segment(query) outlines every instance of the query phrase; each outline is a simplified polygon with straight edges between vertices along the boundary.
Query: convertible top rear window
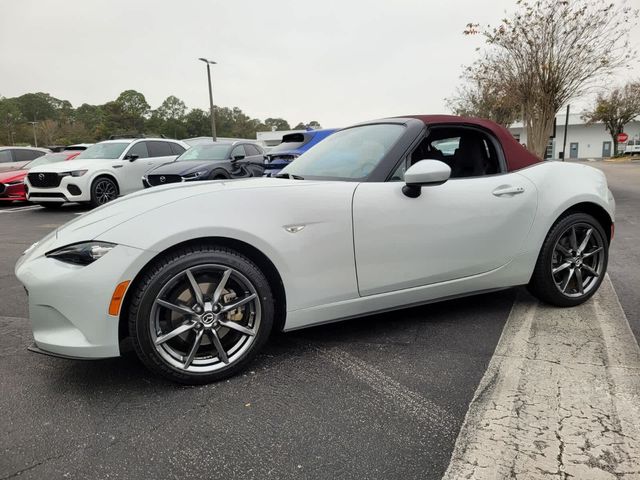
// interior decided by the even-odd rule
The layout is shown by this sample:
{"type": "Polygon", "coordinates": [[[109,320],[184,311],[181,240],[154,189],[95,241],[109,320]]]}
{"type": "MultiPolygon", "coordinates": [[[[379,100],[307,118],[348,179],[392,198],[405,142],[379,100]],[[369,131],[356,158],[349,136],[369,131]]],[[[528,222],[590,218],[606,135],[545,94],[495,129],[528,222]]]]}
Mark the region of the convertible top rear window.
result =
{"type": "Polygon", "coordinates": [[[365,178],[370,174],[404,133],[405,129],[404,125],[398,124],[370,124],[346,129],[335,133],[313,147],[285,168],[281,173],[306,178],[319,177],[329,179],[341,179],[348,180],[365,178]]]}

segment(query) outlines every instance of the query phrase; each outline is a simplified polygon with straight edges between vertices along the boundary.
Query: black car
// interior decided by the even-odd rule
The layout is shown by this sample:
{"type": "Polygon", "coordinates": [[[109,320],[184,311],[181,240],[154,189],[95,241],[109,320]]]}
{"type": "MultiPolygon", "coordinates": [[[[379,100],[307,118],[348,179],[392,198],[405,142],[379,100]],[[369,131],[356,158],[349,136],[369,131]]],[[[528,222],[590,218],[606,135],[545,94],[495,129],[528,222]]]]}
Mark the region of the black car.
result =
{"type": "Polygon", "coordinates": [[[218,142],[193,146],[180,155],[175,161],[159,166],[146,173],[142,180],[145,188],[171,183],[200,180],[230,179],[262,176],[264,172],[264,151],[259,144],[241,141],[235,142],[218,142]]]}

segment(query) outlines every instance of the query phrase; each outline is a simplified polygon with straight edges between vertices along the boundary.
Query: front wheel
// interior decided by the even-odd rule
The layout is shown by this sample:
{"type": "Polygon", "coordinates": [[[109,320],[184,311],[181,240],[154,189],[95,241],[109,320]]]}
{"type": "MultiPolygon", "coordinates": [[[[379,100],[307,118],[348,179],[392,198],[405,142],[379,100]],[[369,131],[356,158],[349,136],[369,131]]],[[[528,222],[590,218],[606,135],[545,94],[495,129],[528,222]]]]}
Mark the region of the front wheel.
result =
{"type": "Polygon", "coordinates": [[[562,307],[576,306],[586,301],[596,292],[604,278],[608,262],[608,239],[601,225],[593,216],[583,213],[572,213],[559,220],[551,229],[546,238],[542,248],[532,277],[528,289],[539,299],[550,304],[562,307]]]}
{"type": "Polygon", "coordinates": [[[107,177],[100,177],[93,181],[91,188],[91,198],[90,203],[93,207],[97,207],[116,199],[118,195],[118,187],[115,181],[107,177]]]}
{"type": "Polygon", "coordinates": [[[188,384],[201,384],[223,379],[243,369],[258,353],[268,338],[273,323],[274,305],[271,289],[265,276],[253,262],[233,250],[209,245],[182,247],[157,260],[138,283],[132,293],[129,311],[129,329],[137,354],[145,365],[153,371],[171,380],[188,384]]]}

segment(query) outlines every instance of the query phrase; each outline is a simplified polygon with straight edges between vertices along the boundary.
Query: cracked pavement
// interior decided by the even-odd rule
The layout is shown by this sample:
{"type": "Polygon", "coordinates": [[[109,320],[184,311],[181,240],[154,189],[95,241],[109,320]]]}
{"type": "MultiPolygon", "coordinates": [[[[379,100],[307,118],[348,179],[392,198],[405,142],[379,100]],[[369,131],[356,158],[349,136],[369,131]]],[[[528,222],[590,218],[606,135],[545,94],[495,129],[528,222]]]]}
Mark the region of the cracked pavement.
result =
{"type": "Polygon", "coordinates": [[[521,292],[508,319],[491,362],[477,390],[462,428],[445,479],[465,478],[478,480],[502,478],[525,479],[541,478],[618,479],[640,478],[640,351],[608,276],[592,300],[576,308],[562,310],[541,305],[525,292],[521,292]]]}

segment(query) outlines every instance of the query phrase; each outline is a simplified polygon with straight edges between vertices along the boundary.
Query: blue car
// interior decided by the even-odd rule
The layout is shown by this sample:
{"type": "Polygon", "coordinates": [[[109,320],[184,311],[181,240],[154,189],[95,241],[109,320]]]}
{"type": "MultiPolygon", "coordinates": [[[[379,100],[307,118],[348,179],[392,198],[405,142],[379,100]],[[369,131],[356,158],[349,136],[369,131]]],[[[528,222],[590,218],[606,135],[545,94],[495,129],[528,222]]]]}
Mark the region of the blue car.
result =
{"type": "Polygon", "coordinates": [[[269,152],[265,154],[264,176],[269,177],[276,175],[286,166],[303,153],[336,131],[338,129],[320,129],[318,130],[312,130],[287,134],[283,136],[282,143],[272,148],[269,152]]]}

